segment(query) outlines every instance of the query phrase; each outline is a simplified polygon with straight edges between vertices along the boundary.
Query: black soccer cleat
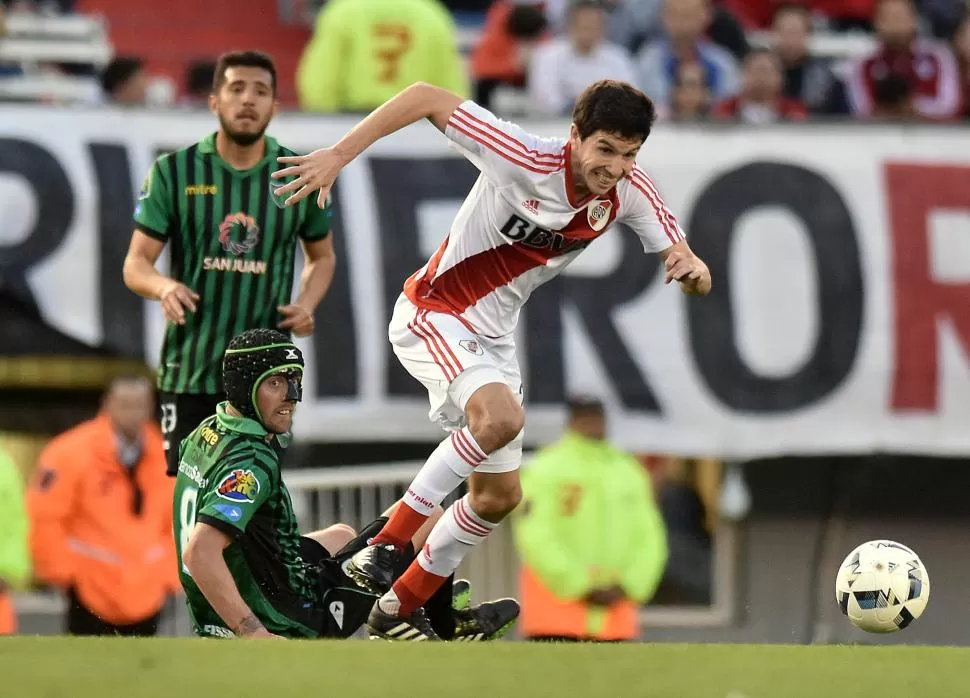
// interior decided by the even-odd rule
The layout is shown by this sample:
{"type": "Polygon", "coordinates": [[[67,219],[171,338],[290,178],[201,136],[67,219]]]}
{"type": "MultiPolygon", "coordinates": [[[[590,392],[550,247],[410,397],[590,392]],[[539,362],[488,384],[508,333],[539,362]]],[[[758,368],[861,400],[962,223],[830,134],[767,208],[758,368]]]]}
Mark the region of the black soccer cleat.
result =
{"type": "Polygon", "coordinates": [[[503,598],[461,610],[454,611],[456,627],[453,641],[460,642],[479,642],[495,640],[503,636],[514,624],[520,613],[520,605],[515,599],[503,598]]]}
{"type": "Polygon", "coordinates": [[[441,641],[440,637],[434,631],[423,608],[416,609],[408,616],[397,616],[386,613],[381,609],[379,603],[375,603],[368,618],[367,626],[370,639],[382,639],[392,641],[418,642],[425,641],[441,641]]]}
{"type": "Polygon", "coordinates": [[[382,595],[390,589],[394,580],[394,576],[401,554],[393,545],[387,544],[369,545],[351,557],[345,568],[345,573],[359,586],[376,595],[382,595]]]}

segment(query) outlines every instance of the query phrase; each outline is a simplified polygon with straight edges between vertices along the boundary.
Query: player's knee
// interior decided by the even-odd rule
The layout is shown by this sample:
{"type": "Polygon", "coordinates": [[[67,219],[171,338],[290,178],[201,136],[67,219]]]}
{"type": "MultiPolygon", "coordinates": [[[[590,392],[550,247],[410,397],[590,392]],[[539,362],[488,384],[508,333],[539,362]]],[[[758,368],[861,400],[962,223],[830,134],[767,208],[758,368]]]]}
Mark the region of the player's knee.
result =
{"type": "Polygon", "coordinates": [[[474,411],[470,410],[468,416],[469,428],[480,446],[487,453],[491,453],[513,441],[522,430],[525,423],[525,413],[521,406],[514,402],[508,402],[500,406],[474,411]]]}
{"type": "Polygon", "coordinates": [[[337,523],[330,528],[337,534],[341,536],[346,537],[348,542],[357,537],[357,531],[350,525],[342,523],[337,523]]]}
{"type": "Polygon", "coordinates": [[[516,508],[522,499],[522,491],[518,478],[502,478],[490,483],[487,487],[471,491],[469,498],[473,511],[487,521],[498,522],[502,520],[516,508]]]}

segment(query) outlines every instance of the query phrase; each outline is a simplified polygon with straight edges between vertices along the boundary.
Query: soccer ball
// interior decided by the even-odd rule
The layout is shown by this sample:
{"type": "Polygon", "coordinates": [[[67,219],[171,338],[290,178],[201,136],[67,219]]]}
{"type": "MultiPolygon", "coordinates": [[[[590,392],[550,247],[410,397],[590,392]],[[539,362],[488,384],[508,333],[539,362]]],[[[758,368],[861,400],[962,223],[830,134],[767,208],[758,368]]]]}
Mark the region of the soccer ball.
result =
{"type": "Polygon", "coordinates": [[[930,593],[930,584],[926,568],[914,551],[902,544],[887,540],[875,540],[861,544],[847,556],[840,567],[836,581],[836,599],[841,610],[856,627],[871,633],[892,633],[907,627],[924,612],[930,593]]]}

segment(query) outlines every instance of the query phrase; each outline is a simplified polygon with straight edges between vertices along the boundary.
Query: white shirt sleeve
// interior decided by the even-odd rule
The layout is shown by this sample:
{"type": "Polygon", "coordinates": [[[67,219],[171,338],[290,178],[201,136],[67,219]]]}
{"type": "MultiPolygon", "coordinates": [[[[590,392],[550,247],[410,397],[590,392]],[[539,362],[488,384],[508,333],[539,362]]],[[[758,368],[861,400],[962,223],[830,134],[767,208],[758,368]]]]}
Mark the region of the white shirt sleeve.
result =
{"type": "Polygon", "coordinates": [[[635,167],[629,176],[622,181],[626,184],[619,191],[621,196],[619,221],[631,228],[638,236],[646,252],[659,252],[687,238],[675,217],[667,207],[655,185],[642,169],[635,167]]]}
{"type": "Polygon", "coordinates": [[[517,177],[523,173],[550,174],[562,169],[564,161],[564,151],[562,142],[555,139],[544,139],[529,133],[517,125],[500,119],[486,109],[469,100],[462,103],[453,113],[446,126],[445,135],[450,139],[452,147],[466,157],[485,175],[500,185],[507,183],[510,177],[517,177]]]}

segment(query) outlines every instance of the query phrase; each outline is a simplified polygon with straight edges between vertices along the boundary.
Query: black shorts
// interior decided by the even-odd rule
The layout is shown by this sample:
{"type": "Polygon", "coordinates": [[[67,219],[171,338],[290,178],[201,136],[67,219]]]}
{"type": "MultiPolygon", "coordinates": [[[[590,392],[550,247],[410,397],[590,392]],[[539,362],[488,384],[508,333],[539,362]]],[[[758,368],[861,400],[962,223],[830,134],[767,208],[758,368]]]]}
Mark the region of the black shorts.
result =
{"type": "Polygon", "coordinates": [[[207,394],[184,394],[160,393],[160,423],[166,451],[166,473],[173,478],[177,475],[179,445],[203,420],[215,414],[217,405],[225,399],[225,395],[207,394]]]}
{"type": "MultiPolygon", "coordinates": [[[[321,637],[344,638],[353,634],[364,624],[377,597],[359,587],[344,571],[344,565],[355,554],[367,546],[367,541],[378,534],[387,521],[387,517],[380,517],[362,530],[357,536],[336,553],[331,553],[322,545],[309,537],[301,537],[300,555],[308,565],[317,569],[319,580],[317,611],[320,619],[319,628],[321,637]]],[[[395,579],[403,574],[415,556],[413,546],[410,542],[394,575],[395,579]]]]}

